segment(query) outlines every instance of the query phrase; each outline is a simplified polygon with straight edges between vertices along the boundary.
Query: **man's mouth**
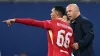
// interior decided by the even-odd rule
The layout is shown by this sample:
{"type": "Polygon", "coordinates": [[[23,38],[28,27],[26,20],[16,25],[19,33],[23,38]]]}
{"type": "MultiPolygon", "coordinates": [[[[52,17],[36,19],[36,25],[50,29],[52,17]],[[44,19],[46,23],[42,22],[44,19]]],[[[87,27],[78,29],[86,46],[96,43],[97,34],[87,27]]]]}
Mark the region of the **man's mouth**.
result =
{"type": "Polygon", "coordinates": [[[71,16],[67,16],[70,18],[71,18],[71,16]]]}

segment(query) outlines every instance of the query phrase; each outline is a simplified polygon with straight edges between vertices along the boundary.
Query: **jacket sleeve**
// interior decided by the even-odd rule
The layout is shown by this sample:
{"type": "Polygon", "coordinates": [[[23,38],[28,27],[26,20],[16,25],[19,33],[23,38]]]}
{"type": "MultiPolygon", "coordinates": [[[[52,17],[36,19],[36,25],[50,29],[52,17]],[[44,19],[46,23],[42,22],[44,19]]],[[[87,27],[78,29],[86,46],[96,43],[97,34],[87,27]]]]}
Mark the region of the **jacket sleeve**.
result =
{"type": "Polygon", "coordinates": [[[79,47],[79,48],[83,48],[90,44],[90,42],[91,44],[94,38],[93,25],[90,21],[86,20],[82,20],[84,21],[80,23],[82,23],[81,26],[83,33],[83,39],[82,39],[78,41],[79,47]]]}
{"type": "Polygon", "coordinates": [[[39,21],[41,20],[36,20],[29,18],[15,18],[15,23],[19,23],[27,25],[40,27],[48,29],[50,29],[51,25],[51,20],[39,21]]]}

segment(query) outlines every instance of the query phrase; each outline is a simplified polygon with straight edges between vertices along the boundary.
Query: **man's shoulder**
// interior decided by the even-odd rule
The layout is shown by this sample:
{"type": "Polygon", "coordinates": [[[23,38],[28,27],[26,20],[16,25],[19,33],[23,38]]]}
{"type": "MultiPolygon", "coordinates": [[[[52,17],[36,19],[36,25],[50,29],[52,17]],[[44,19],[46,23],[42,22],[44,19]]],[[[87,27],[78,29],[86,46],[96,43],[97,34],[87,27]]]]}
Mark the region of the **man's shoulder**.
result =
{"type": "Polygon", "coordinates": [[[91,23],[92,23],[89,19],[83,16],[81,16],[80,21],[79,19],[80,23],[88,23],[86,24],[91,23]]]}
{"type": "Polygon", "coordinates": [[[62,22],[60,20],[51,20],[52,23],[62,22]]]}
{"type": "Polygon", "coordinates": [[[84,21],[91,21],[89,19],[83,16],[82,16],[81,20],[84,21]]]}

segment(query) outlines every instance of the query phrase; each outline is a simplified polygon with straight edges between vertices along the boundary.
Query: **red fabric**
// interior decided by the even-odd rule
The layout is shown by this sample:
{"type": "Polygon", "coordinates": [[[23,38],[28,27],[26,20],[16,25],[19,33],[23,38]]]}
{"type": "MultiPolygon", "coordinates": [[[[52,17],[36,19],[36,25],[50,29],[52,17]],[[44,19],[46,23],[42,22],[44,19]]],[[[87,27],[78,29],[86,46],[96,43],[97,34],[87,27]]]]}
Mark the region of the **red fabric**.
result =
{"type": "Polygon", "coordinates": [[[53,35],[52,34],[53,40],[53,44],[51,39],[49,33],[48,31],[48,56],[70,56],[70,55],[72,51],[73,37],[73,31],[69,24],[65,22],[58,20],[49,20],[41,21],[28,18],[29,19],[22,18],[24,19],[18,18],[16,18],[15,22],[18,23],[26,24],[27,25],[36,26],[44,28],[48,30],[51,30],[53,35]]]}

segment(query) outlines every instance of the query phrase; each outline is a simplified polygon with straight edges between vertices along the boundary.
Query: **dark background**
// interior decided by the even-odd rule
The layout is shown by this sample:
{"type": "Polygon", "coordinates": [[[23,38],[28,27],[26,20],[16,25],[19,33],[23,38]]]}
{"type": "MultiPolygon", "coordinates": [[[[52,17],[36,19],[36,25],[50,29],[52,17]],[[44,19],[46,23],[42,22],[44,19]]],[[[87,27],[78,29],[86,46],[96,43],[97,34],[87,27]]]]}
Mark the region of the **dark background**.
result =
{"type": "MultiPolygon", "coordinates": [[[[16,56],[20,54],[22,52],[26,52],[30,55],[28,56],[47,56],[47,34],[46,30],[41,28],[29,26],[20,24],[16,24],[16,23],[9,27],[8,28],[7,24],[2,22],[2,20],[5,20],[18,17],[21,18],[31,18],[39,20],[45,20],[50,19],[50,15],[52,7],[56,5],[62,5],[66,7],[69,3],[0,3],[0,51],[2,56],[16,56]]],[[[94,42],[94,48],[96,56],[99,56],[100,52],[100,35],[99,37],[100,33],[100,29],[99,31],[100,27],[100,4],[96,3],[77,3],[77,4],[80,8],[81,14],[83,15],[93,22],[94,28],[95,37],[94,42]]]]}

